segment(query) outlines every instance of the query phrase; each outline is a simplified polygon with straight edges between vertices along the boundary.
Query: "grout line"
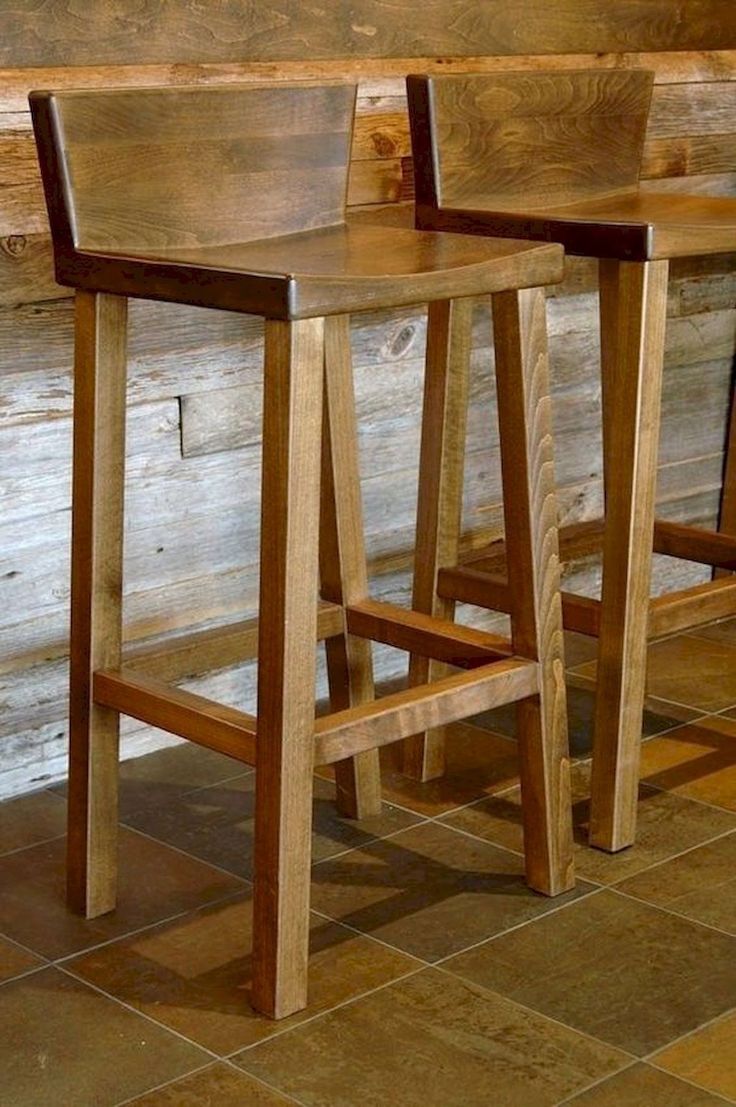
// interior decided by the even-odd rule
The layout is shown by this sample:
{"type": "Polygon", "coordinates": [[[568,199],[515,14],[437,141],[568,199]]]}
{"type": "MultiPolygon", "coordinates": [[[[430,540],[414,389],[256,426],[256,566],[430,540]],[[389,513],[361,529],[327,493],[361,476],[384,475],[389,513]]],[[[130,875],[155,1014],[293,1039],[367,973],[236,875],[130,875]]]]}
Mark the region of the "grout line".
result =
{"type": "Polygon", "coordinates": [[[702,1085],[698,1085],[688,1078],[683,1076],[678,1073],[673,1073],[649,1062],[644,1062],[649,1067],[660,1073],[664,1073],[678,1080],[691,1087],[699,1092],[704,1093],[713,1097],[717,1100],[726,1104],[733,1106],[736,1101],[711,1088],[707,1088],[702,1085]]]}
{"type": "Polygon", "coordinates": [[[732,932],[726,931],[714,925],[653,902],[636,897],[615,887],[608,889],[621,897],[644,905],[666,914],[715,933],[732,940],[736,947],[736,935],[732,932]]]}
{"type": "Polygon", "coordinates": [[[298,1099],[278,1086],[267,1082],[264,1078],[251,1073],[235,1064],[228,1058],[222,1058],[220,1063],[239,1075],[248,1077],[271,1091],[275,1092],[280,1096],[300,1107],[307,1107],[304,1101],[298,1099]]]}
{"type": "Polygon", "coordinates": [[[694,1028],[691,1029],[673,1039],[664,1045],[652,1051],[642,1059],[650,1064],[657,1055],[663,1052],[708,1028],[720,1021],[723,1020],[736,1012],[736,1005],[723,1011],[694,1028]]]}
{"type": "Polygon", "coordinates": [[[554,1105],[554,1107],[565,1107],[569,1104],[573,1104],[582,1096],[586,1093],[600,1086],[609,1080],[633,1069],[639,1063],[639,1059],[638,1059],[613,1073],[608,1073],[582,1088],[578,1089],[554,1105]]]}
{"type": "Polygon", "coordinates": [[[326,921],[344,928],[364,939],[374,942],[391,951],[418,962],[421,967],[432,967],[434,963],[426,960],[386,941],[369,932],[363,931],[342,920],[329,915],[324,912],[311,907],[311,913],[326,921]]]}
{"type": "Polygon", "coordinates": [[[46,962],[40,965],[33,966],[15,975],[0,981],[0,991],[7,986],[20,980],[40,972],[46,969],[53,967],[51,963],[46,962]]]}
{"type": "Polygon", "coordinates": [[[122,822],[119,825],[125,828],[128,832],[136,834],[185,857],[190,860],[196,861],[201,865],[206,866],[248,887],[253,883],[250,879],[239,875],[212,862],[204,860],[200,857],[188,852],[181,848],[137,828],[122,822]]]}
{"type": "Polygon", "coordinates": [[[50,836],[7,851],[0,853],[0,860],[33,848],[53,842],[66,837],[65,831],[63,833],[50,836]]]}
{"type": "MultiPolygon", "coordinates": [[[[423,963],[394,978],[354,996],[351,996],[329,1008],[315,1013],[291,1026],[285,1026],[267,1037],[240,1048],[222,1057],[224,1061],[230,1062],[235,1057],[253,1050],[264,1044],[269,1043],[283,1036],[296,1031],[319,1019],[323,1018],[383,990],[391,987],[432,967],[423,963]]],[[[245,1068],[241,1071],[249,1072],[245,1068]]]]}
{"type": "Polygon", "coordinates": [[[321,858],[313,862],[311,866],[312,870],[317,867],[331,862],[350,853],[357,852],[370,845],[385,841],[390,840],[397,836],[413,830],[417,827],[423,826],[433,821],[430,817],[424,817],[418,822],[405,827],[401,827],[394,830],[381,837],[373,838],[326,857],[321,858]]]}
{"type": "Polygon", "coordinates": [[[205,1071],[213,1066],[213,1061],[209,1060],[200,1066],[149,1088],[138,1091],[131,1096],[117,1102],[113,1107],[126,1107],[126,1105],[133,1104],[143,1096],[147,1096],[151,1094],[176,1084],[178,1081],[205,1071]]]}
{"type": "Polygon", "coordinates": [[[49,961],[50,966],[63,967],[65,963],[116,943],[135,937],[148,931],[186,917],[195,915],[211,907],[215,907],[236,899],[248,888],[234,891],[205,903],[201,903],[168,916],[154,921],[91,945],[49,961]]]}

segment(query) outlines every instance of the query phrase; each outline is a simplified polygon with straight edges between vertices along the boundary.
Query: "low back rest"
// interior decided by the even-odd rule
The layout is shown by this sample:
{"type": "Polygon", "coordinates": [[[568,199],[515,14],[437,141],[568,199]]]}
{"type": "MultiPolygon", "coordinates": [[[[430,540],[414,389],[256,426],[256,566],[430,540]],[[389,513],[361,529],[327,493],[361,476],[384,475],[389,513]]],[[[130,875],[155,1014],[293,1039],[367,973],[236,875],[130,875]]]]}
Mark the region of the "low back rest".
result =
{"type": "Polygon", "coordinates": [[[654,74],[641,70],[598,70],[500,73],[495,75],[408,76],[407,82],[415,166],[417,203],[432,207],[479,206],[510,210],[522,204],[529,208],[568,203],[627,192],[637,187],[654,74]]]}
{"type": "Polygon", "coordinates": [[[213,245],[260,239],[340,223],[344,216],[356,87],[340,83],[327,85],[176,87],[31,93],[30,102],[55,247],[137,252],[180,245],[213,245]]]}

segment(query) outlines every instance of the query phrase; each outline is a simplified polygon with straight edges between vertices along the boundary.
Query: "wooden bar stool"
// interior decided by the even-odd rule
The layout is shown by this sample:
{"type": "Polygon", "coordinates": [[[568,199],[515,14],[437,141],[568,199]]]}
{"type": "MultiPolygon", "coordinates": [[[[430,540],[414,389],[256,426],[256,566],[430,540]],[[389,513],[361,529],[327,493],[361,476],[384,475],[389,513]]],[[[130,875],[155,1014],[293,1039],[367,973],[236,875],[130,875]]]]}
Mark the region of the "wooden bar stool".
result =
{"type": "Polygon", "coordinates": [[[354,85],[301,85],[32,93],[31,104],[52,228],[58,280],[76,290],[69,838],[69,899],[72,907],[93,917],[115,907],[119,713],[127,714],[257,767],[254,917],[254,1005],[269,1016],[284,1017],[306,1004],[312,784],[314,765],[336,764],[343,809],[358,815],[379,805],[377,747],[509,701],[526,704],[527,868],[531,886],[551,895],[570,888],[572,876],[556,526],[549,449],[543,293],[538,286],[562,277],[561,247],[352,225],[344,217],[355,95],[354,85]],[[262,517],[257,717],[184,692],[125,667],[121,647],[126,302],[132,296],[256,314],[265,317],[262,517]],[[464,368],[468,356],[471,295],[496,293],[502,308],[497,325],[504,344],[507,422],[513,425],[517,531],[508,535],[531,573],[519,598],[524,629],[515,643],[369,599],[363,542],[348,312],[433,300],[428,370],[437,390],[464,368]],[[370,640],[428,655],[463,670],[432,684],[374,700],[370,640]],[[335,619],[327,635],[332,714],[315,722],[314,699],[319,561],[322,597],[335,619]]]}
{"type": "MultiPolygon", "coordinates": [[[[416,225],[420,228],[560,242],[569,253],[600,258],[600,282],[605,520],[562,528],[560,539],[563,562],[603,548],[602,601],[563,593],[564,624],[568,629],[600,637],[592,776],[591,843],[614,852],[634,842],[647,642],[736,612],[736,468],[733,455],[726,473],[721,526],[731,533],[715,533],[654,518],[668,271],[669,258],[736,250],[736,200],[662,194],[641,190],[639,176],[653,80],[650,72],[601,70],[407,78],[416,176],[416,225]],[[727,570],[711,582],[650,600],[651,550],[727,570]]],[[[455,559],[442,561],[436,596],[428,586],[414,599],[422,611],[461,600],[503,611],[512,609],[514,564],[507,543],[499,542],[458,566],[455,559]]],[[[406,754],[407,771],[416,773],[418,764],[441,764],[441,734],[416,737],[406,754]]]]}

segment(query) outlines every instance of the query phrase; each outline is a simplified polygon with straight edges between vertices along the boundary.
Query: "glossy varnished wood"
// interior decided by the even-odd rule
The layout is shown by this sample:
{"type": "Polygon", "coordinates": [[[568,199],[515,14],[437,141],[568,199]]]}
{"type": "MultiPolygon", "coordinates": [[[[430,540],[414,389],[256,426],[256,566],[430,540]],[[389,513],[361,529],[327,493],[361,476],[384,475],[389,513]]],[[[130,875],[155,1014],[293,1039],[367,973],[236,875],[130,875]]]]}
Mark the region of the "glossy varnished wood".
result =
{"type": "Polygon", "coordinates": [[[58,282],[135,297],[170,300],[291,320],[414,302],[553,281],[561,277],[559,248],[523,243],[492,243],[355,224],[344,221],[355,88],[354,84],[304,85],[190,87],[31,93],[30,100],[52,230],[58,282]],[[213,203],[212,180],[218,180],[217,203],[213,203]]]}
{"type": "Polygon", "coordinates": [[[70,671],[70,722],[67,869],[69,906],[90,918],[108,912],[115,907],[117,879],[118,767],[119,716],[115,711],[94,702],[92,680],[96,668],[119,666],[122,637],[123,506],[124,498],[127,304],[124,298],[81,292],[76,297],[74,433],[70,671]]]}
{"type": "Polygon", "coordinates": [[[424,228],[562,242],[568,253],[633,260],[652,260],[733,250],[736,246],[736,202],[727,198],[662,194],[640,190],[639,183],[653,75],[647,71],[581,71],[407,78],[416,166],[417,225],[424,228]]]}

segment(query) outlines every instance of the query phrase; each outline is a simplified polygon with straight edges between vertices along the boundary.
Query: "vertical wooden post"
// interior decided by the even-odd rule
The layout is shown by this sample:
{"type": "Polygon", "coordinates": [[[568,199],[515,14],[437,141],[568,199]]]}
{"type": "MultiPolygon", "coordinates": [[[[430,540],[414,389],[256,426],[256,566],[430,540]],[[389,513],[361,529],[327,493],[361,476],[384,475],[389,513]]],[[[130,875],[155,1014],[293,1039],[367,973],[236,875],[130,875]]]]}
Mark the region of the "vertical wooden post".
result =
{"type": "Polygon", "coordinates": [[[498,293],[492,297],[506,542],[513,648],[521,656],[539,661],[540,694],[519,703],[517,709],[526,869],[530,887],[552,896],[573,887],[572,830],[559,556],[548,366],[545,295],[543,288],[498,293]]]}
{"type": "Polygon", "coordinates": [[[261,557],[256,775],[253,1004],[260,1012],[280,1019],[306,1006],[309,918],[312,802],[321,431],[324,345],[324,321],[312,319],[299,322],[266,321],[265,342],[261,557]]]}
{"type": "Polygon", "coordinates": [[[119,666],[121,649],[125,443],[127,301],[124,297],[81,291],[76,292],[75,336],[70,687],[70,722],[67,869],[68,902],[73,909],[91,918],[114,909],[116,899],[118,798],[119,717],[115,711],[95,705],[92,699],[92,675],[95,669],[119,666]]]}
{"type": "MultiPolygon", "coordinates": [[[[368,593],[357,438],[357,428],[350,342],[350,321],[348,316],[336,316],[325,319],[325,387],[324,391],[320,557],[321,594],[324,599],[343,606],[364,600],[368,593]]],[[[374,697],[371,643],[344,632],[325,641],[331,708],[337,711],[371,701],[374,697]]],[[[338,810],[345,816],[358,819],[377,814],[381,811],[381,783],[378,751],[372,749],[335,765],[338,810]]]]}
{"type": "Polygon", "coordinates": [[[606,495],[602,598],[594,736],[591,808],[591,844],[615,852],[633,843],[635,835],[642,719],[646,676],[647,638],[667,295],[668,262],[622,262],[605,259],[600,266],[602,365],[604,384],[604,456],[606,495]]]}
{"type": "MultiPolygon", "coordinates": [[[[463,299],[430,303],[428,311],[426,365],[419,471],[412,607],[416,611],[448,619],[453,617],[455,602],[437,596],[437,576],[439,569],[457,564],[461,526],[473,300],[463,299]]],[[[409,776],[423,781],[442,776],[445,764],[445,729],[437,728],[404,740],[402,751],[402,771],[409,776]]],[[[410,660],[409,683],[414,686],[439,678],[447,669],[439,663],[414,655],[410,660]]]]}
{"type": "MultiPolygon", "coordinates": [[[[719,515],[719,531],[726,534],[736,536],[736,372],[732,384],[730,414],[725,449],[724,473],[719,515]]],[[[714,577],[728,576],[730,571],[717,569],[714,573],[714,577]]]]}

